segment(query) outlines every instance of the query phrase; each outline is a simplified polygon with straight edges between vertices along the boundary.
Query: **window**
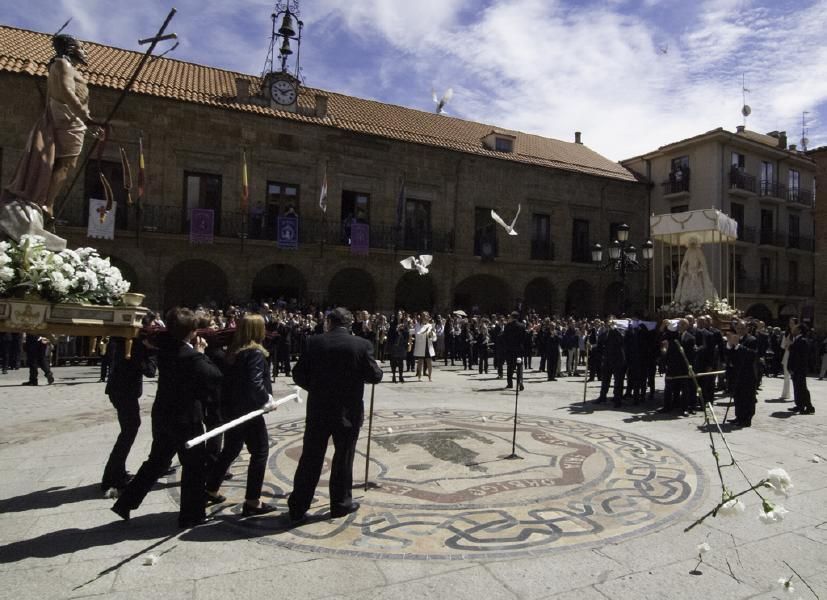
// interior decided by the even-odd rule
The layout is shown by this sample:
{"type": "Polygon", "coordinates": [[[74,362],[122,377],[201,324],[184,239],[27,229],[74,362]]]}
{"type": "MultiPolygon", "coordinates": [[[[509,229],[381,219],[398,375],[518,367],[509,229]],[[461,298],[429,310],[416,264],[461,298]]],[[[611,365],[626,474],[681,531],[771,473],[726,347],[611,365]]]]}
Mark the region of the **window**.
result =
{"type": "Polygon", "coordinates": [[[431,227],[431,203],[428,201],[407,198],[405,202],[405,217],[404,242],[405,248],[417,250],[419,252],[428,252],[432,250],[431,227]]]}
{"type": "Polygon", "coordinates": [[[791,201],[798,202],[800,198],[800,171],[791,168],[788,172],[788,197],[791,201]]]}
{"type": "Polygon", "coordinates": [[[540,260],[552,260],[550,233],[550,215],[534,213],[532,217],[531,259],[540,260]]]}
{"type": "Polygon", "coordinates": [[[792,248],[800,248],[800,216],[796,214],[790,214],[788,218],[788,246],[792,248]]]}
{"type": "Polygon", "coordinates": [[[350,238],[350,225],[354,222],[366,224],[370,224],[369,200],[370,196],[366,193],[344,190],[342,194],[341,221],[341,242],[348,245],[350,238]]]}
{"type": "Polygon", "coordinates": [[[761,218],[760,241],[761,244],[772,244],[774,241],[774,226],[773,211],[769,209],[761,209],[761,218]]]}
{"type": "Polygon", "coordinates": [[[686,212],[689,210],[689,206],[685,204],[681,204],[683,205],[678,205],[670,207],[670,213],[674,213],[672,214],[686,212]]]}
{"type": "Polygon", "coordinates": [[[218,175],[192,172],[184,172],[184,215],[182,229],[185,233],[189,231],[190,211],[197,208],[214,210],[214,231],[220,231],[222,177],[218,175]]]}
{"type": "Polygon", "coordinates": [[[572,262],[576,262],[587,263],[591,262],[591,251],[589,237],[589,221],[582,219],[573,219],[572,244],[572,262]]]}
{"type": "Polygon", "coordinates": [[[497,137],[495,140],[495,150],[499,152],[504,152],[509,153],[513,152],[513,140],[505,138],[497,137]]]}
{"type": "Polygon", "coordinates": [[[276,239],[277,225],[278,216],[299,215],[299,186],[295,184],[267,181],[265,201],[263,211],[259,204],[253,208],[256,212],[251,215],[251,231],[254,237],[260,237],[267,239],[276,239]],[[255,236],[257,231],[259,235],[255,236]]]}
{"type": "Polygon", "coordinates": [[[770,291],[771,281],[771,259],[768,257],[762,257],[760,260],[760,293],[766,293],[770,291]]]}
{"type": "Polygon", "coordinates": [[[482,257],[484,259],[494,259],[498,254],[498,248],[497,231],[496,226],[491,217],[491,208],[475,207],[474,237],[474,255],[482,257]]]}
{"type": "Polygon", "coordinates": [[[789,261],[788,266],[788,278],[792,288],[793,287],[797,286],[799,279],[798,266],[799,266],[797,261],[789,261]]]}
{"type": "MultiPolygon", "coordinates": [[[[106,161],[91,161],[86,165],[85,178],[85,201],[84,226],[88,217],[88,199],[95,199],[106,200],[100,176],[100,172],[105,176],[112,190],[113,201],[117,203],[115,207],[115,228],[121,230],[128,229],[129,208],[127,204],[127,194],[123,187],[123,172],[121,163],[106,161]]],[[[131,193],[135,197],[137,190],[133,189],[131,193]]]]}
{"type": "Polygon", "coordinates": [[[732,152],[731,159],[731,166],[739,170],[745,170],[745,156],[742,154],[736,152],[732,152]]]}
{"type": "Polygon", "coordinates": [[[687,156],[682,156],[671,160],[670,165],[669,182],[668,193],[676,193],[689,191],[689,181],[690,171],[687,156]]]}
{"type": "Polygon", "coordinates": [[[775,195],[775,183],[774,178],[773,163],[769,161],[762,161],[761,166],[761,175],[760,179],[761,189],[761,195],[775,195]]]}
{"type": "Polygon", "coordinates": [[[743,241],[745,237],[744,224],[744,205],[732,202],[730,206],[730,217],[735,220],[738,226],[738,239],[743,241]]]}

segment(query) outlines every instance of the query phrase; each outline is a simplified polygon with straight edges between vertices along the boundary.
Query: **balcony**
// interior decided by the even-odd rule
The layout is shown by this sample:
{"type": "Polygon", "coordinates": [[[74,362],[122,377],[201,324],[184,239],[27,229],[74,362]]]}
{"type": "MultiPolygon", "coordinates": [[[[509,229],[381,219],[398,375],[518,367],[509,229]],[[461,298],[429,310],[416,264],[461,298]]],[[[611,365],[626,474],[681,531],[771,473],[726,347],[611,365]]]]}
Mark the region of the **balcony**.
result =
{"type": "Polygon", "coordinates": [[[749,174],[738,169],[734,169],[730,171],[730,192],[739,195],[747,195],[756,193],[756,178],[749,174]]]}
{"type": "Polygon", "coordinates": [[[765,229],[761,228],[759,235],[759,244],[764,245],[769,245],[783,247],[787,247],[787,235],[771,229],[765,229]]]}
{"type": "Polygon", "coordinates": [[[663,194],[666,196],[680,194],[688,194],[690,190],[690,182],[688,178],[683,178],[680,180],[675,180],[671,174],[670,179],[667,181],[662,182],[663,194]]]}
{"type": "Polygon", "coordinates": [[[738,230],[738,241],[742,241],[748,243],[756,243],[757,239],[757,233],[755,228],[751,227],[742,227],[739,223],[738,230]]]}
{"type": "Polygon", "coordinates": [[[760,183],[760,195],[767,198],[781,200],[785,200],[787,197],[787,187],[779,183],[768,180],[762,180],[760,183]]]}
{"type": "Polygon", "coordinates": [[[812,237],[790,234],[787,238],[787,248],[792,249],[806,251],[810,252],[814,251],[814,240],[812,237]]]}
{"type": "Polygon", "coordinates": [[[813,195],[811,190],[798,188],[790,188],[787,193],[787,203],[809,207],[813,207],[813,195]]]}
{"type": "Polygon", "coordinates": [[[783,286],[786,290],[786,295],[791,296],[809,297],[813,296],[813,286],[810,284],[798,281],[788,281],[783,286]]]}

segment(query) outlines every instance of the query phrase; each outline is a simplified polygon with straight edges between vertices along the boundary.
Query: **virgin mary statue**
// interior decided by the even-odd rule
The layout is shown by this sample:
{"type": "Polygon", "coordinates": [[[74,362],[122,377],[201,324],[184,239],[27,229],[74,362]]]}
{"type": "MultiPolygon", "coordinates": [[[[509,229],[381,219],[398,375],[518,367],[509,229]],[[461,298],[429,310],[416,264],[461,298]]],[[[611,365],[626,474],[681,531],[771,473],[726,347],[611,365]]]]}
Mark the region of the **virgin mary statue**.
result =
{"type": "Polygon", "coordinates": [[[718,299],[718,295],[709,276],[706,260],[697,237],[691,237],[681,265],[677,287],[675,294],[675,302],[685,305],[692,304],[702,304],[708,300],[712,301],[718,299]]]}

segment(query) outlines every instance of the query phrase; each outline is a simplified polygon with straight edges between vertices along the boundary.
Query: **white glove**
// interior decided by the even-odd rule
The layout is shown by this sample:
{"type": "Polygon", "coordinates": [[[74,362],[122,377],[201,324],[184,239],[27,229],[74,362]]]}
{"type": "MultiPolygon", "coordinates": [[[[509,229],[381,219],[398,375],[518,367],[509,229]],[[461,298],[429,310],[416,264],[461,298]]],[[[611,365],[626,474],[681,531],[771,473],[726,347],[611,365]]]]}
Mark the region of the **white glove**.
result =
{"type": "Polygon", "coordinates": [[[277,409],[276,401],[271,394],[270,396],[269,394],[269,398],[262,408],[263,410],[268,411],[266,412],[272,411],[277,409]]]}

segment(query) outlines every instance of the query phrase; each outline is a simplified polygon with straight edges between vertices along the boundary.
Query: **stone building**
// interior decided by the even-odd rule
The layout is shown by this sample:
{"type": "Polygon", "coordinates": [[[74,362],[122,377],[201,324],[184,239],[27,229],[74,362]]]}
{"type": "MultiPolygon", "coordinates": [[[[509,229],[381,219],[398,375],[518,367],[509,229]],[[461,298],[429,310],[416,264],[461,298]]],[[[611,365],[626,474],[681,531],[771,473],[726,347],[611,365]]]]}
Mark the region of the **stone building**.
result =
{"type": "MultiPolygon", "coordinates": [[[[719,128],[700,135],[663,146],[652,152],[620,162],[626,167],[652,183],[651,194],[652,211],[657,214],[715,208],[729,215],[738,223],[738,238],[729,254],[708,246],[704,248],[714,283],[721,280],[729,290],[734,291],[735,305],[749,315],[774,323],[793,315],[812,319],[814,307],[814,282],[817,273],[814,250],[814,183],[816,165],[812,158],[788,143],[786,133],[776,131],[763,135],[738,126],[735,133],[719,128]]],[[[678,265],[674,264],[670,267],[676,272],[678,265]]]]}
{"type": "Polygon", "coordinates": [[[815,272],[823,275],[815,278],[815,322],[822,334],[827,328],[827,279],[823,276],[827,271],[827,145],[808,151],[809,156],[816,162],[816,187],[814,217],[815,225],[815,272]]]}
{"type": "MultiPolygon", "coordinates": [[[[647,237],[647,189],[629,171],[586,147],[579,138],[566,142],[301,86],[294,106],[283,108],[268,100],[268,88],[259,77],[163,58],[151,61],[113,119],[107,143],[85,166],[58,216],[58,231],[72,246],[93,245],[119,265],[152,307],[269,297],[373,309],[451,307],[510,310],[520,302],[546,312],[590,314],[617,309],[618,285],[615,275],[590,265],[590,245],[609,241],[611,224],[627,222],[638,245],[647,237]],[[117,199],[115,240],[87,239],[88,201],[101,196],[100,171],[107,176],[117,199]],[[141,212],[126,203],[119,148],[126,150],[135,180],[140,135],[146,160],[146,191],[141,212]],[[195,208],[213,210],[213,243],[190,243],[190,218],[195,208]],[[278,218],[298,216],[298,245],[276,243],[278,218]],[[428,276],[404,271],[400,259],[425,252],[435,256],[428,276]],[[490,219],[491,208],[510,221],[520,205],[517,236],[509,236],[490,219]],[[369,226],[369,251],[357,254],[350,238],[357,225],[369,226]],[[241,215],[242,152],[246,155],[249,183],[249,213],[241,215]],[[327,179],[327,212],[319,208],[321,184],[327,179]]],[[[30,128],[42,109],[47,64],[52,54],[49,35],[0,26],[0,175],[6,183],[13,173],[30,128]]],[[[138,53],[87,42],[92,114],[99,119],[108,114],[140,57],[138,53]]],[[[638,273],[627,280],[629,303],[645,304],[645,279],[638,273]]]]}

